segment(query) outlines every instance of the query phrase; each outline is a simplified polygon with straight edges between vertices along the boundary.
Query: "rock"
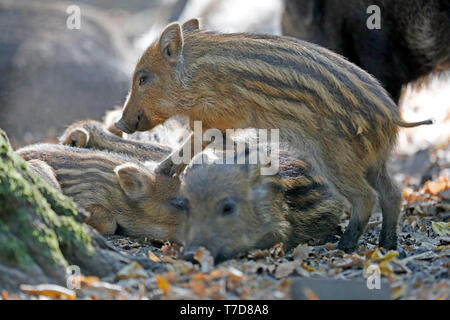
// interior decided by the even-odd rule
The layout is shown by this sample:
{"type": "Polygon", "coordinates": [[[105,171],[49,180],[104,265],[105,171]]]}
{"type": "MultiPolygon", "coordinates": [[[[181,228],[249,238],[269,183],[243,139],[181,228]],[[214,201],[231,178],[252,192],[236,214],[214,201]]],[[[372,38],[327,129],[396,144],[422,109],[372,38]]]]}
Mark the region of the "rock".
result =
{"type": "Polygon", "coordinates": [[[127,55],[131,50],[119,32],[118,28],[111,25],[101,13],[88,6],[81,6],[81,29],[68,29],[66,21],[69,16],[66,12],[69,3],[13,0],[4,0],[0,5],[0,61],[0,114],[0,127],[7,132],[14,147],[49,139],[55,139],[64,127],[77,120],[85,118],[100,118],[104,111],[116,104],[124,101],[128,89],[132,63],[127,63],[131,58],[127,55]]]}

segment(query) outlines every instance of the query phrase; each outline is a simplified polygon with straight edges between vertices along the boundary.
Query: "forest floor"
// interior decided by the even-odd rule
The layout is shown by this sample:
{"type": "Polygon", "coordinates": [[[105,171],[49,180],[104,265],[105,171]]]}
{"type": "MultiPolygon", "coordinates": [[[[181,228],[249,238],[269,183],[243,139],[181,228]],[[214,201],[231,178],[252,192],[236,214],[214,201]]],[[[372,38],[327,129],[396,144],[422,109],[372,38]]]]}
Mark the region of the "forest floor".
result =
{"type": "MultiPolygon", "coordinates": [[[[373,216],[356,252],[348,254],[336,249],[332,243],[316,247],[301,245],[291,252],[286,252],[280,244],[266,250],[256,250],[244,256],[215,265],[208,251],[200,248],[196,255],[197,264],[193,264],[180,259],[180,249],[178,245],[148,238],[140,239],[112,236],[107,239],[120,251],[131,258],[140,256],[153,261],[147,269],[133,261],[118,273],[102,279],[81,276],[76,278],[80,288],[71,296],[66,294],[66,288],[51,286],[35,288],[32,293],[10,294],[2,291],[2,298],[38,299],[61,298],[96,299],[291,299],[356,299],[450,299],[449,271],[450,267],[450,183],[449,179],[450,159],[450,143],[418,152],[411,157],[397,157],[393,163],[394,172],[403,189],[402,213],[399,224],[399,246],[397,251],[386,252],[377,248],[378,237],[381,226],[381,214],[377,211],[373,216]],[[369,290],[367,285],[377,285],[372,275],[380,274],[380,289],[369,290]]],[[[342,219],[342,228],[348,223],[348,216],[344,215],[342,219]]]]}

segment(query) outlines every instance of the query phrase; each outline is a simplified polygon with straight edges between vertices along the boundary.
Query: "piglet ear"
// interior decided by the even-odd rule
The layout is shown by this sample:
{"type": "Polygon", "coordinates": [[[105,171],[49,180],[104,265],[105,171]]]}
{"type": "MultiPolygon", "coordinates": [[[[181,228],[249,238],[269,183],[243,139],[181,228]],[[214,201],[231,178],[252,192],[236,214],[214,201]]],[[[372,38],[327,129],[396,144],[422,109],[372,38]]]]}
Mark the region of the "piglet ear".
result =
{"type": "Polygon", "coordinates": [[[76,128],[71,131],[67,133],[67,135],[62,137],[61,143],[65,145],[73,146],[74,147],[85,148],[87,145],[89,141],[89,132],[83,128],[79,127],[81,128],[76,128]]]}
{"type": "Polygon", "coordinates": [[[134,198],[138,198],[144,196],[146,188],[145,187],[148,182],[148,177],[144,169],[140,168],[136,165],[131,163],[126,163],[116,167],[114,170],[118,179],[120,186],[127,196],[134,198]]]}
{"type": "Polygon", "coordinates": [[[164,58],[172,64],[177,62],[181,55],[183,46],[183,39],[182,30],[180,24],[176,23],[172,23],[166,27],[166,28],[162,33],[159,42],[159,47],[164,58]]]}
{"type": "Polygon", "coordinates": [[[189,32],[198,31],[200,28],[200,23],[198,19],[196,17],[185,22],[182,26],[182,30],[186,32],[186,31],[189,32]]]}

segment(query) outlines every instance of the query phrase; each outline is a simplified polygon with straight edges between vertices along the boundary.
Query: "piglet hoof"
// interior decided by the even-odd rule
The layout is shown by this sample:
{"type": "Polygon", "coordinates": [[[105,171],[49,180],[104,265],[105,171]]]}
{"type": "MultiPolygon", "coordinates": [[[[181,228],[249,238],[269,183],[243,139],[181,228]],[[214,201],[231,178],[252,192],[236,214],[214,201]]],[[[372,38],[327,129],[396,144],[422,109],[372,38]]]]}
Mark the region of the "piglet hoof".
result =
{"type": "Polygon", "coordinates": [[[164,160],[156,167],[155,172],[155,173],[164,175],[172,177],[174,176],[178,176],[183,172],[186,165],[182,163],[180,164],[174,164],[170,156],[168,158],[164,160]]]}
{"type": "Polygon", "coordinates": [[[352,242],[345,241],[345,239],[341,239],[338,244],[337,247],[337,249],[341,250],[347,253],[349,253],[354,252],[357,248],[357,242],[356,244],[352,242]]]}
{"type": "Polygon", "coordinates": [[[63,145],[68,145],[73,147],[84,148],[87,146],[89,139],[89,133],[83,128],[76,128],[68,134],[62,142],[63,145]]]}
{"type": "Polygon", "coordinates": [[[397,238],[396,236],[392,236],[390,237],[380,237],[379,246],[387,250],[397,250],[397,238]]]}

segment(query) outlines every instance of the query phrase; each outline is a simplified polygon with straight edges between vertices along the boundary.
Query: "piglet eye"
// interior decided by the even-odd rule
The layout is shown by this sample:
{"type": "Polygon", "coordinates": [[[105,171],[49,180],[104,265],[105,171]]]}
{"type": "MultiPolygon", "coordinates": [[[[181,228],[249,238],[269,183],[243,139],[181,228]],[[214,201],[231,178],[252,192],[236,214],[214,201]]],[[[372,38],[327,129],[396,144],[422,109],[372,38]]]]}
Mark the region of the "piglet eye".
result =
{"type": "Polygon", "coordinates": [[[177,198],[173,200],[170,203],[172,207],[178,211],[183,212],[187,214],[189,211],[189,203],[187,199],[185,198],[177,198]]]}
{"type": "Polygon", "coordinates": [[[170,49],[168,46],[166,49],[166,55],[169,57],[171,57],[172,54],[170,49]]]}
{"type": "Polygon", "coordinates": [[[148,76],[144,75],[145,76],[141,76],[139,79],[139,85],[143,85],[147,82],[148,78],[148,76]]]}
{"type": "Polygon", "coordinates": [[[224,216],[229,216],[234,214],[237,210],[237,206],[235,200],[231,198],[227,198],[223,200],[221,206],[221,214],[224,216]]]}

